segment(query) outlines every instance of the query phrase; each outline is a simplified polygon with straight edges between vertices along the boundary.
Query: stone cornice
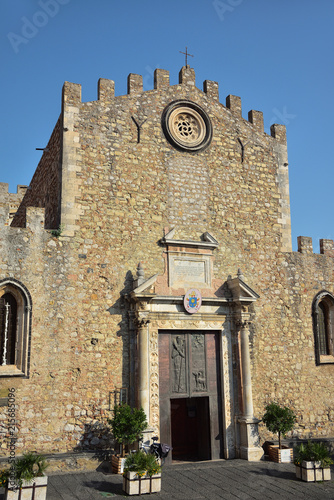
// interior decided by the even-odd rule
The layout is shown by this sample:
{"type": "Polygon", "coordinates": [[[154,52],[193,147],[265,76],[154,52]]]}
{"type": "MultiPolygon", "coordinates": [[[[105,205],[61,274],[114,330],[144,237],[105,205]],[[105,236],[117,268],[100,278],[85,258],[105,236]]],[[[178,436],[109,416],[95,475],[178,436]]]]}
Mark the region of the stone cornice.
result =
{"type": "Polygon", "coordinates": [[[218,242],[210,233],[206,232],[202,235],[203,239],[199,241],[187,240],[177,240],[173,238],[175,232],[175,228],[174,228],[160,240],[162,244],[168,246],[185,247],[198,248],[209,249],[213,250],[219,246],[218,242]]]}

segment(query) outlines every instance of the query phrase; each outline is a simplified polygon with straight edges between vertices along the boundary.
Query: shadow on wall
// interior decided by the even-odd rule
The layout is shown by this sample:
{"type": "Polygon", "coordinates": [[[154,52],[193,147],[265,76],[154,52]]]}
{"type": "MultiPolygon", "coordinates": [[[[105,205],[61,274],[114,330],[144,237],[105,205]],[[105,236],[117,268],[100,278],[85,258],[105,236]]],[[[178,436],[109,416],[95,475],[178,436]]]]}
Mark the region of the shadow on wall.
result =
{"type": "Polygon", "coordinates": [[[133,283],[134,279],[131,271],[127,271],[124,282],[124,288],[120,291],[120,295],[116,302],[107,309],[110,315],[114,315],[121,316],[121,320],[118,324],[119,330],[116,332],[118,336],[124,337],[128,332],[129,320],[129,314],[128,316],[129,309],[125,296],[130,293],[133,289],[133,283]]]}
{"type": "Polygon", "coordinates": [[[128,302],[125,297],[133,290],[134,277],[131,271],[127,271],[125,276],[123,289],[120,291],[119,298],[107,310],[111,316],[121,317],[120,321],[117,323],[118,329],[115,334],[122,339],[122,388],[120,387],[114,388],[117,390],[125,389],[127,395],[126,400],[122,400],[134,407],[135,403],[135,348],[136,342],[134,325],[130,318],[130,307],[128,302]]]}
{"type": "MultiPolygon", "coordinates": [[[[121,318],[119,322],[114,324],[118,327],[117,332],[112,332],[122,339],[122,388],[116,387],[112,394],[120,393],[121,389],[126,388],[126,393],[129,393],[131,369],[129,370],[132,358],[130,354],[130,343],[131,331],[129,327],[129,309],[127,301],[125,299],[125,295],[131,292],[133,287],[133,274],[129,271],[125,275],[124,286],[116,302],[110,306],[107,310],[111,316],[116,316],[121,318]]],[[[95,419],[88,423],[84,423],[84,428],[74,451],[95,451],[96,457],[103,460],[107,460],[115,451],[113,447],[114,441],[110,427],[104,422],[98,421],[95,419]]],[[[118,401],[110,401],[111,406],[118,401]]],[[[129,400],[129,396],[126,398],[129,400]]]]}
{"type": "Polygon", "coordinates": [[[108,459],[114,451],[113,447],[114,441],[112,433],[110,427],[104,423],[94,421],[96,422],[87,423],[84,425],[84,429],[81,437],[78,444],[73,451],[77,451],[94,450],[96,453],[96,458],[108,459]]]}

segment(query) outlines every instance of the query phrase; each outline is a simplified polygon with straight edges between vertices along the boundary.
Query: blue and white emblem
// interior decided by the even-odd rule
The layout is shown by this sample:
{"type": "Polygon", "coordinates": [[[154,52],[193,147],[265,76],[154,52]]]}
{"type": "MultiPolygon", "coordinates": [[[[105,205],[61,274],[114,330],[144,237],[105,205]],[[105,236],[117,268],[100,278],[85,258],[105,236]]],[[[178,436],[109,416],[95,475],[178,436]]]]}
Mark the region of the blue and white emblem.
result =
{"type": "Polygon", "coordinates": [[[195,313],[200,309],[202,301],[201,293],[196,289],[191,289],[186,292],[184,299],[184,306],[187,312],[191,314],[195,313]]]}

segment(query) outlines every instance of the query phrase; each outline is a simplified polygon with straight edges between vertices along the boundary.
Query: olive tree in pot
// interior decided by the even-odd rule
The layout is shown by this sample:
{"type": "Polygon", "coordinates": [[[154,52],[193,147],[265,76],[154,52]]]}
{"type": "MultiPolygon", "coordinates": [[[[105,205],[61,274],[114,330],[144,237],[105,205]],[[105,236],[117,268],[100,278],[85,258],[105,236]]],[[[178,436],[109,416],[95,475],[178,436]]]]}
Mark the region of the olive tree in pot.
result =
{"type": "Polygon", "coordinates": [[[279,445],[269,445],[269,459],[276,462],[292,462],[293,449],[282,445],[281,440],[282,436],[284,437],[286,433],[292,430],[296,420],[294,412],[289,407],[281,407],[278,403],[272,402],[265,407],[266,411],[262,419],[262,420],[270,432],[278,434],[279,445]]]}
{"type": "Polygon", "coordinates": [[[120,455],[112,455],[112,468],[114,473],[122,473],[123,471],[126,452],[127,452],[130,445],[142,437],[144,431],[148,425],[145,412],[142,408],[132,408],[127,404],[123,404],[119,405],[115,405],[113,412],[115,413],[112,418],[107,420],[111,426],[114,439],[120,446],[120,455]]]}

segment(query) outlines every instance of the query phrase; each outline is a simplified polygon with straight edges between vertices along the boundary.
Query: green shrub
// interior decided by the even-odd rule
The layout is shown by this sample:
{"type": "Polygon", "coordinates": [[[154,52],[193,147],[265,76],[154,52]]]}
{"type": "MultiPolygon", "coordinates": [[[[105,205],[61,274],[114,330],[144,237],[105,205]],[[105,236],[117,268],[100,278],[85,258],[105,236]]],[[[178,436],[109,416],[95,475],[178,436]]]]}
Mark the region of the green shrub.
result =
{"type": "Polygon", "coordinates": [[[54,229],[50,231],[52,236],[57,238],[60,237],[64,229],[64,225],[62,224],[61,223],[57,229],[54,229]]]}
{"type": "Polygon", "coordinates": [[[41,455],[31,452],[23,454],[22,458],[17,458],[12,464],[10,469],[5,469],[0,471],[0,486],[8,486],[8,483],[15,483],[18,487],[22,486],[23,481],[30,483],[37,477],[43,476],[45,471],[48,466],[44,459],[41,455]]]}
{"type": "Polygon", "coordinates": [[[152,476],[160,472],[161,468],[156,458],[153,454],[147,454],[140,450],[129,454],[125,461],[124,468],[124,472],[132,471],[135,472],[138,477],[142,477],[146,475],[152,476]]]}
{"type": "Polygon", "coordinates": [[[294,463],[299,466],[303,461],[307,461],[320,462],[322,467],[328,467],[333,464],[333,460],[330,457],[328,448],[325,443],[321,442],[316,442],[308,441],[308,444],[302,443],[296,448],[294,455],[295,455],[294,463]]]}
{"type": "Polygon", "coordinates": [[[265,408],[266,411],[262,419],[266,426],[270,432],[278,434],[279,442],[279,447],[281,450],[281,436],[284,437],[287,432],[291,431],[294,425],[296,418],[292,410],[287,407],[282,407],[276,403],[273,402],[268,405],[265,408]]]}
{"type": "Polygon", "coordinates": [[[147,422],[146,415],[143,409],[132,408],[126,404],[114,406],[114,418],[108,419],[108,423],[111,425],[114,438],[122,447],[122,456],[125,456],[125,447],[127,447],[134,442],[142,437],[144,431],[147,427],[147,422]]]}
{"type": "Polygon", "coordinates": [[[14,465],[15,477],[21,484],[23,480],[28,482],[32,482],[35,477],[43,476],[44,472],[48,465],[42,456],[34,453],[30,452],[25,454],[20,458],[16,459],[14,465]]]}

